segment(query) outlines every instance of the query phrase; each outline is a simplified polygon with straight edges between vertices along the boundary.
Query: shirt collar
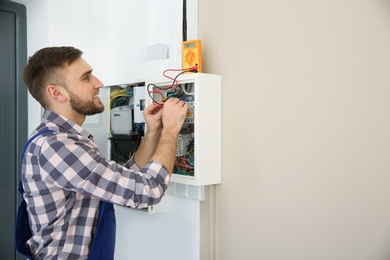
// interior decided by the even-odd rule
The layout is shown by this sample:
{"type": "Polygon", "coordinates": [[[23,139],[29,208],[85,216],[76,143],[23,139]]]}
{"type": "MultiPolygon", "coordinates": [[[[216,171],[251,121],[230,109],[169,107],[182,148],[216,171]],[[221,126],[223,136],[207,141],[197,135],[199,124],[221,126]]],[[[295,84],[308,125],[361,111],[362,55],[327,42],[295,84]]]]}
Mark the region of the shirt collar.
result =
{"type": "Polygon", "coordinates": [[[75,123],[69,119],[53,111],[49,110],[45,110],[42,119],[43,117],[43,122],[46,123],[51,122],[55,124],[60,128],[72,134],[78,134],[88,138],[92,137],[92,136],[87,130],[80,126],[75,123]]]}

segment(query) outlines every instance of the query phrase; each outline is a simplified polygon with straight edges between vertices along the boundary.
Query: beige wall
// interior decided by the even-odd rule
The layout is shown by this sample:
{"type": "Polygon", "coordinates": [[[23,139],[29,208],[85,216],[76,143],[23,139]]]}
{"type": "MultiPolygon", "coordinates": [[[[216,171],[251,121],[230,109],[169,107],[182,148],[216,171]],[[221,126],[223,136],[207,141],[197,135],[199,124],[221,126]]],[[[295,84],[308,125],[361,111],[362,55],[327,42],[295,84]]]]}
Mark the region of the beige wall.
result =
{"type": "Polygon", "coordinates": [[[199,0],[199,36],[203,44],[204,72],[223,75],[223,161],[222,184],[216,188],[216,224],[215,259],[222,260],[250,259],[279,260],[369,260],[390,259],[390,4],[383,0],[310,0],[249,1],[199,0]]]}

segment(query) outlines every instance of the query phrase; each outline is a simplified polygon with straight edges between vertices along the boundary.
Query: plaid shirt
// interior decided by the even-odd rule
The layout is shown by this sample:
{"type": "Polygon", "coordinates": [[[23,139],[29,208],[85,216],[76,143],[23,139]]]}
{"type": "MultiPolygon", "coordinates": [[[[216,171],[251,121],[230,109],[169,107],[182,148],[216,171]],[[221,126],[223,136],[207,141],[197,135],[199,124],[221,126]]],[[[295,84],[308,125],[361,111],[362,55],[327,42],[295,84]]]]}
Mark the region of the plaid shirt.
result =
{"type": "Polygon", "coordinates": [[[24,198],[26,202],[33,236],[27,243],[35,259],[87,259],[90,245],[96,228],[100,201],[102,200],[134,208],[141,208],[158,203],[163,195],[169,182],[169,175],[166,168],[160,162],[152,161],[139,170],[132,157],[123,167],[102,157],[90,134],[84,129],[66,118],[51,111],[45,111],[42,123],[33,134],[48,129],[56,131],[38,136],[29,146],[23,159],[22,168],[22,181],[24,189],[24,198]]]}

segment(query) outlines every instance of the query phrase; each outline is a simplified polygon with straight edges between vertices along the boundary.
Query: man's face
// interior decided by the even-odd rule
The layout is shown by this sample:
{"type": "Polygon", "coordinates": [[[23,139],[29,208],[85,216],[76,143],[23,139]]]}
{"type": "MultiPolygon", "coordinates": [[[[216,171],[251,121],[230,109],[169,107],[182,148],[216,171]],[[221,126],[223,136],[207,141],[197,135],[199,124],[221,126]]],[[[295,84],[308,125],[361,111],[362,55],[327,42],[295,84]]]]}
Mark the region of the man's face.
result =
{"type": "Polygon", "coordinates": [[[92,74],[92,69],[81,57],[75,61],[69,66],[65,70],[65,74],[67,85],[66,89],[69,94],[70,98],[70,104],[73,110],[80,114],[87,115],[93,115],[104,111],[104,106],[98,96],[99,90],[103,85],[97,77],[92,74]]]}

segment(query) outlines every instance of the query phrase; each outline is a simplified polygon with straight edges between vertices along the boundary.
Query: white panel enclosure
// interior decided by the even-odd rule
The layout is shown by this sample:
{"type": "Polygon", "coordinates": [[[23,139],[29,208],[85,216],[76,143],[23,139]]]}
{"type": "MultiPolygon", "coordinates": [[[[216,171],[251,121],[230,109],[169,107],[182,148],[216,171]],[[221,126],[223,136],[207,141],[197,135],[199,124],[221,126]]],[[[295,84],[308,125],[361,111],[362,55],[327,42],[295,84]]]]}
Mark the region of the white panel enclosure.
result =
{"type": "MultiPolygon", "coordinates": [[[[191,98],[187,98],[190,108],[185,122],[183,128],[189,128],[193,129],[192,135],[193,145],[193,171],[184,174],[175,167],[175,169],[172,175],[171,182],[199,186],[217,184],[221,183],[221,76],[217,75],[200,73],[186,73],[177,78],[178,84],[184,91],[184,95],[191,98]]],[[[151,96],[156,100],[161,97],[155,94],[149,95],[149,92],[154,89],[168,87],[172,85],[172,79],[160,82],[147,82],[146,86],[153,84],[146,88],[147,93],[146,106],[153,103],[151,96]]],[[[180,134],[178,140],[177,158],[186,152],[186,146],[191,140],[188,134],[180,134]]]]}

